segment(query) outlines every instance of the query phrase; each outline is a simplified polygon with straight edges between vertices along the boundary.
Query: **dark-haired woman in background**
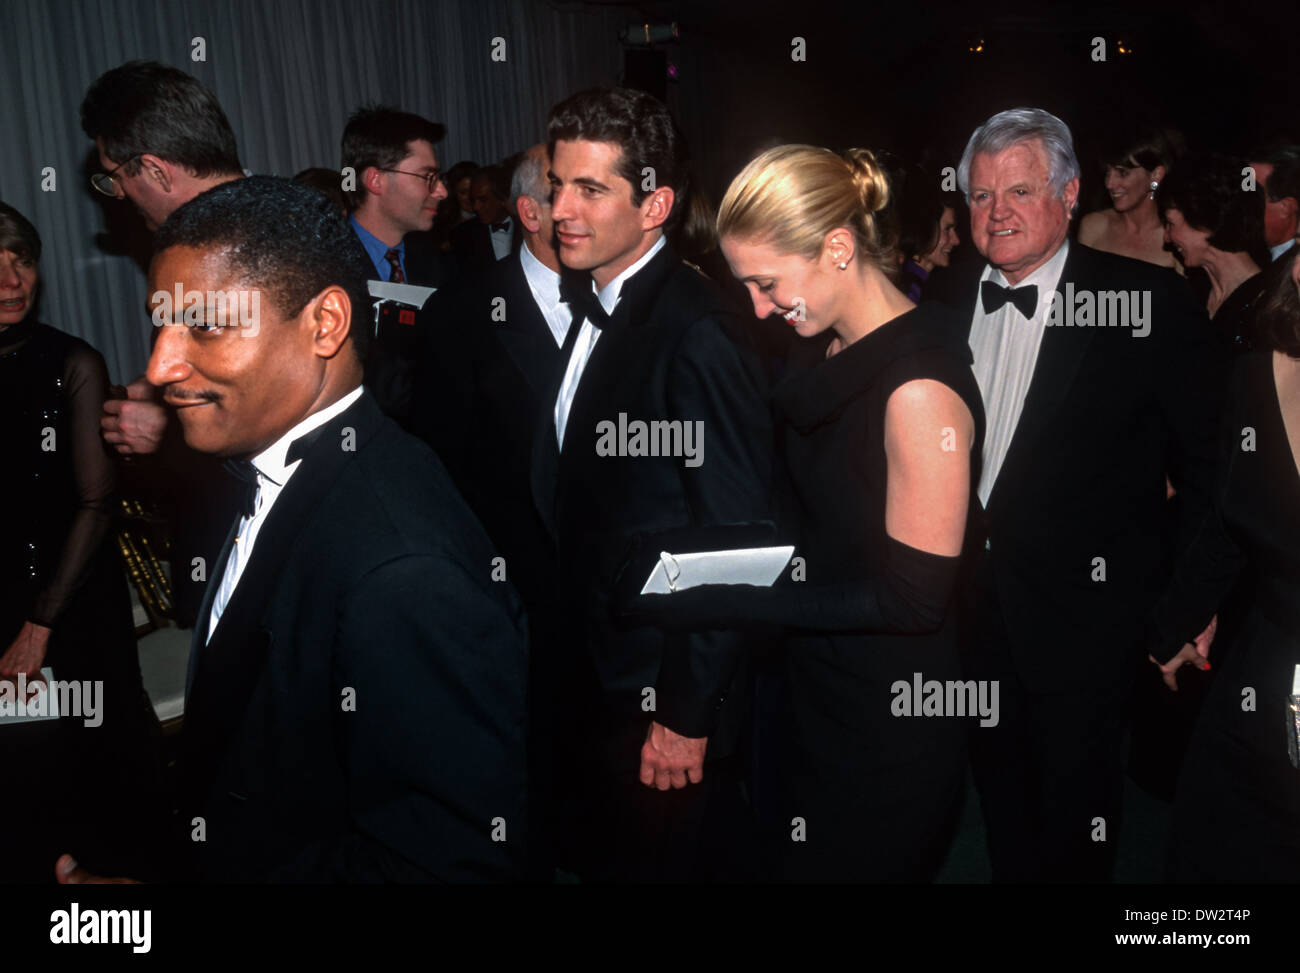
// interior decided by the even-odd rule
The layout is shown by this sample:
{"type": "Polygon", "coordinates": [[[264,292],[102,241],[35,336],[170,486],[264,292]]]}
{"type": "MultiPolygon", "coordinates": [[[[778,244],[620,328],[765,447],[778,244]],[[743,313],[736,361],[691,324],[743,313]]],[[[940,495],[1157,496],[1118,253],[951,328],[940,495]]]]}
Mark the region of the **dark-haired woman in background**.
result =
{"type": "Polygon", "coordinates": [[[1186,157],[1157,190],[1157,204],[1165,229],[1165,239],[1187,268],[1203,268],[1211,282],[1206,307],[1219,336],[1237,350],[1248,350],[1253,344],[1255,306],[1265,286],[1260,270],[1269,264],[1263,221],[1264,192],[1245,192],[1241,187],[1246,161],[1212,153],[1186,157]]]}
{"type": "Polygon", "coordinates": [[[899,255],[904,258],[900,286],[913,302],[921,302],[927,280],[936,267],[949,267],[951,251],[961,242],[956,227],[957,206],[951,194],[944,194],[933,188],[929,176],[916,171],[908,177],[902,198],[900,217],[899,255]]]}
{"type": "Polygon", "coordinates": [[[140,810],[155,794],[157,725],[142,686],[129,596],[112,532],[115,468],[100,436],[100,415],[109,388],[104,358],[85,342],[36,321],[41,242],[35,227],[14,209],[0,202],[0,455],[5,456],[4,488],[6,515],[0,519],[0,680],[34,679],[48,666],[55,680],[81,682],[81,711],[55,720],[0,726],[0,758],[9,781],[0,815],[5,851],[0,860],[0,881],[53,882],[55,859],[66,849],[108,874],[141,863],[148,830],[160,824],[140,810]]]}
{"type": "Polygon", "coordinates": [[[1153,132],[1129,143],[1116,146],[1109,154],[1104,164],[1105,186],[1112,207],[1087,214],[1079,224],[1078,240],[1082,245],[1179,270],[1176,260],[1165,248],[1164,230],[1155,200],[1160,185],[1171,171],[1177,138],[1171,133],[1153,132]]]}
{"type": "Polygon", "coordinates": [[[1297,715],[1288,701],[1300,666],[1300,264],[1292,252],[1262,299],[1256,329],[1256,351],[1238,357],[1231,383],[1224,427],[1215,515],[1186,552],[1151,619],[1150,654],[1170,680],[1183,665],[1203,665],[1193,641],[1246,566],[1255,569],[1254,601],[1211,689],[1186,758],[1174,805],[1171,873],[1176,880],[1199,882],[1295,882],[1300,872],[1300,770],[1288,758],[1288,735],[1297,733],[1297,715]]]}
{"type": "Polygon", "coordinates": [[[722,249],[734,275],[748,287],[757,317],[779,316],[800,335],[785,380],[774,394],[784,464],[793,496],[788,507],[808,579],[783,579],[772,588],[711,584],[664,596],[642,596],[641,606],[685,627],[769,623],[788,626],[785,669],[792,701],[786,768],[788,802],[776,840],[784,878],[801,881],[927,881],[941,865],[965,775],[963,721],[908,719],[899,708],[899,685],[911,687],[915,672],[937,680],[961,678],[950,602],[983,442],[983,408],[965,342],[952,337],[960,330],[941,304],[914,305],[889,279],[897,259],[876,219],[890,195],[886,175],[870,153],[790,145],[763,152],[735,178],[720,206],[717,227],[722,249]]]}

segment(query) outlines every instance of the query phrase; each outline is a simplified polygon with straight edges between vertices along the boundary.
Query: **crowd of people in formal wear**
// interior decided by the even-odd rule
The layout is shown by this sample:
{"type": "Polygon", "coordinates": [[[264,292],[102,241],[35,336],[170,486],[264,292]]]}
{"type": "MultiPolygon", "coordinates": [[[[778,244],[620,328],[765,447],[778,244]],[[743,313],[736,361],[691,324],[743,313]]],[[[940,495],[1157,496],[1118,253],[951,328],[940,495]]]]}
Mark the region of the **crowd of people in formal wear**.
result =
{"type": "Polygon", "coordinates": [[[358,107],[342,132],[339,166],[306,169],[292,179],[246,173],[226,113],[202,83],[176,68],[136,60],[103,73],[84,95],[80,123],[99,160],[93,189],[133,205],[154,235],[148,280],[153,345],[145,374],[117,387],[94,347],[38,320],[41,234],[21,212],[0,202],[0,372],[11,514],[0,528],[0,679],[56,674],[106,685],[103,721],[0,726],[12,758],[51,768],[55,785],[4,805],[5,832],[29,837],[3,868],[9,881],[239,881],[930,882],[940,873],[973,778],[994,882],[1109,882],[1124,818],[1125,748],[1146,676],[1168,687],[1214,672],[1176,777],[1166,877],[1182,881],[1291,881],[1300,866],[1300,610],[1300,146],[1270,145],[1247,157],[1191,152],[1166,129],[1124,135],[1096,161],[1106,204],[1081,216],[1081,167],[1067,121],[1032,106],[998,111],[973,131],[952,174],[909,166],[886,152],[772,143],[735,174],[716,207],[692,181],[687,146],[665,105],[628,87],[582,90],[553,107],[539,142],[498,163],[441,165],[442,125],[390,106],[358,107]],[[159,728],[140,680],[126,579],[113,537],[114,498],[123,488],[148,497],[167,516],[177,624],[193,627],[177,780],[163,779],[159,728]],[[772,584],[739,583],[724,573],[654,594],[645,579],[687,554],[785,547],[792,552],[772,584]]]}

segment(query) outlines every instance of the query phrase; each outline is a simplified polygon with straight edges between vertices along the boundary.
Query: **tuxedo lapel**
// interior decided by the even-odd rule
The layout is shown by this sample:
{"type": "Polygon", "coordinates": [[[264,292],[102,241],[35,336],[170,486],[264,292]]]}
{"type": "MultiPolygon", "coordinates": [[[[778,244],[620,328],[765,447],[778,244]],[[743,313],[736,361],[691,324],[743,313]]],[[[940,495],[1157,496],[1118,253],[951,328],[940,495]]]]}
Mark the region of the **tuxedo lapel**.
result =
{"type": "Polygon", "coordinates": [[[542,406],[539,410],[532,449],[531,476],[532,491],[536,507],[549,532],[554,536],[556,531],[555,511],[556,482],[558,469],[559,447],[555,427],[554,410],[573,349],[584,322],[582,315],[575,312],[559,357],[560,361],[542,399],[542,406]]]}
{"type": "Polygon", "coordinates": [[[196,672],[199,655],[207,640],[212,606],[234,544],[241,517],[237,514],[228,532],[218,557],[212,566],[204,590],[204,596],[192,632],[191,646],[187,668],[186,689],[186,699],[188,700],[196,672]]]}
{"type": "Polygon", "coordinates": [[[517,252],[504,261],[503,287],[506,300],[506,319],[499,327],[496,334],[504,351],[536,395],[544,395],[552,380],[556,357],[559,352],[546,319],[538,307],[526,278],[517,252]]]}
{"type": "MultiPolygon", "coordinates": [[[[1019,464],[1028,462],[1036,440],[1047,427],[1067,397],[1094,336],[1096,328],[1048,326],[1044,331],[1034,371],[1017,426],[990,496],[989,507],[993,507],[1003,483],[1013,481],[1019,464]]],[[[1095,285],[1088,272],[1085,248],[1072,242],[1060,279],[1055,285],[1055,291],[1064,292],[1069,282],[1081,290],[1095,285]]]]}
{"type": "MultiPolygon", "coordinates": [[[[304,526],[356,452],[340,449],[343,427],[355,428],[355,448],[363,448],[383,418],[368,391],[357,402],[325,425],[268,514],[248,562],[210,640],[205,645],[199,640],[196,663],[192,666],[190,695],[187,701],[187,721],[202,727],[210,753],[220,752],[221,743],[242,717],[248,700],[259,679],[270,647],[269,636],[258,628],[261,617],[280,576],[291,567],[285,562],[304,526]]],[[[212,578],[208,588],[214,591],[221,579],[212,578]]],[[[205,629],[207,613],[199,613],[205,629]]],[[[204,598],[209,610],[212,598],[204,598]]]]}
{"type": "MultiPolygon", "coordinates": [[[[654,339],[653,329],[647,326],[663,285],[680,261],[669,245],[665,245],[650,262],[624,284],[617,306],[594,349],[583,373],[571,407],[566,430],[594,429],[595,421],[602,419],[616,420],[617,416],[598,414],[607,411],[611,391],[625,385],[641,363],[650,358],[644,352],[645,346],[654,339]]],[[[573,450],[590,443],[580,435],[572,437],[566,433],[566,446],[560,450],[557,480],[562,484],[568,464],[573,458],[573,450]]]]}

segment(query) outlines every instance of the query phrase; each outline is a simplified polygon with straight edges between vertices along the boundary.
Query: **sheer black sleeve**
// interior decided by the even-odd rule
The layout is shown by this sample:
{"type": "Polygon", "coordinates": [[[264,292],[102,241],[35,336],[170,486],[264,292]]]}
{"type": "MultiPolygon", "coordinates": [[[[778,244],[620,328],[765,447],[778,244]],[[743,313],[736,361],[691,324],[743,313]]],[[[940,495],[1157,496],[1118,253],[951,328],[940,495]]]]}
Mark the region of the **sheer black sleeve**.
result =
{"type": "Polygon", "coordinates": [[[68,443],[58,442],[56,448],[71,450],[76,497],[76,509],[54,573],[38,596],[29,615],[31,621],[53,628],[75,594],[85,582],[95,554],[111,526],[115,483],[115,465],[101,438],[100,419],[109,384],[107,369],[103,357],[91,347],[79,344],[68,354],[63,374],[68,443]]]}

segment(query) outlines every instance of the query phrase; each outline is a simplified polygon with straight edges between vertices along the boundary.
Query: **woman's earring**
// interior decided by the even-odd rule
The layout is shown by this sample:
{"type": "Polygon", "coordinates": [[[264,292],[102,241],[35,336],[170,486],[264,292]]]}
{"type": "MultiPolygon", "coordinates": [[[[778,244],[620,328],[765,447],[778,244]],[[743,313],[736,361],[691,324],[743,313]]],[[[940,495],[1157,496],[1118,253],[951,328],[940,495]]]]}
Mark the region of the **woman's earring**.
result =
{"type": "Polygon", "coordinates": [[[1150,190],[1148,194],[1148,199],[1154,200],[1154,196],[1159,184],[1157,180],[1153,180],[1150,184],[1150,190]]]}
{"type": "Polygon", "coordinates": [[[839,270],[843,271],[847,269],[847,260],[838,264],[837,266],[839,270]]]}

